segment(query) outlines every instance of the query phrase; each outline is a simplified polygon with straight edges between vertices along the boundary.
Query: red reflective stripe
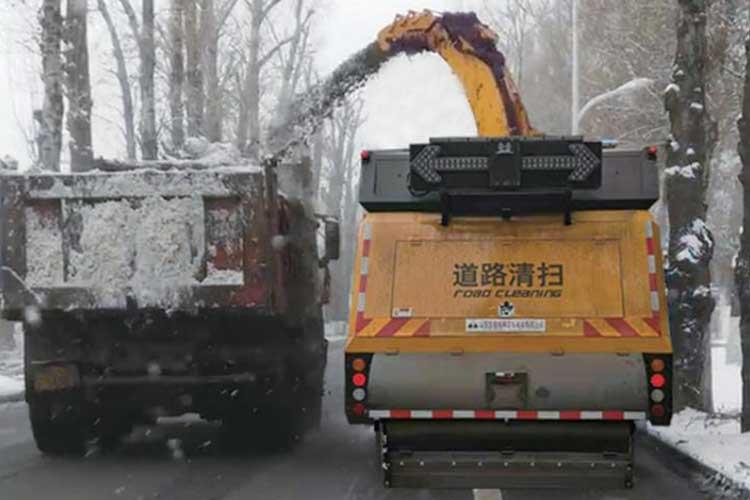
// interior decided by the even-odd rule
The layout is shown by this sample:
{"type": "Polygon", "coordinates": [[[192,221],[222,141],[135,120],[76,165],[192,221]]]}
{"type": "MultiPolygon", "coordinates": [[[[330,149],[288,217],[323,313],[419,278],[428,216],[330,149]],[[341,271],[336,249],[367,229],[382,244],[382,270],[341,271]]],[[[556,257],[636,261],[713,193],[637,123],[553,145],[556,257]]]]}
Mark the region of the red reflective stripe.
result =
{"type": "Polygon", "coordinates": [[[652,238],[649,238],[646,240],[648,256],[649,255],[654,255],[654,243],[652,238]]]}
{"type": "Polygon", "coordinates": [[[355,328],[356,332],[359,332],[363,330],[367,327],[372,320],[370,319],[365,318],[363,312],[358,312],[356,318],[356,323],[355,328]]]}
{"type": "Polygon", "coordinates": [[[606,320],[609,325],[616,329],[619,334],[623,337],[636,337],[640,334],[627,323],[627,322],[620,318],[607,318],[606,320]]]}
{"type": "Polygon", "coordinates": [[[407,419],[411,418],[411,411],[409,410],[390,410],[390,417],[396,419],[407,419]]]}
{"type": "Polygon", "coordinates": [[[452,419],[453,417],[453,410],[447,410],[443,409],[445,410],[433,410],[433,418],[436,419],[452,419]]]}
{"type": "Polygon", "coordinates": [[[370,240],[363,240],[363,244],[362,255],[364,257],[368,257],[369,255],[370,250],[371,242],[370,240]]]}
{"type": "Polygon", "coordinates": [[[599,331],[592,325],[587,321],[584,320],[583,323],[584,336],[587,337],[600,337],[601,335],[599,331]]]}
{"type": "Polygon", "coordinates": [[[581,412],[579,411],[560,411],[560,419],[563,420],[580,420],[581,416],[581,412]]]}
{"type": "Polygon", "coordinates": [[[409,318],[399,318],[395,319],[392,319],[384,326],[377,332],[376,337],[389,337],[395,335],[409,320],[409,318]]]}
{"type": "Polygon", "coordinates": [[[520,410],[517,413],[517,418],[520,419],[526,420],[527,419],[537,419],[538,417],[538,411],[520,410]]]}
{"type": "Polygon", "coordinates": [[[429,320],[427,320],[414,332],[413,336],[418,337],[425,337],[430,336],[431,325],[429,320]]]}
{"type": "Polygon", "coordinates": [[[495,412],[492,410],[476,410],[475,413],[475,418],[480,419],[494,419],[495,417],[495,412]]]}
{"type": "Polygon", "coordinates": [[[657,278],[656,274],[650,274],[649,276],[649,280],[650,290],[653,291],[657,291],[657,286],[658,288],[657,282],[657,278]]]}
{"type": "Polygon", "coordinates": [[[654,317],[647,318],[643,318],[643,321],[649,325],[652,329],[658,333],[661,333],[661,322],[659,317],[658,316],[654,316],[654,317]]]}
{"type": "Polygon", "coordinates": [[[623,420],[624,418],[624,412],[622,411],[606,411],[602,412],[602,418],[605,420],[623,420]]]}
{"type": "Polygon", "coordinates": [[[367,275],[361,275],[360,277],[359,290],[360,293],[364,293],[366,290],[367,285],[368,277],[367,275]]]}

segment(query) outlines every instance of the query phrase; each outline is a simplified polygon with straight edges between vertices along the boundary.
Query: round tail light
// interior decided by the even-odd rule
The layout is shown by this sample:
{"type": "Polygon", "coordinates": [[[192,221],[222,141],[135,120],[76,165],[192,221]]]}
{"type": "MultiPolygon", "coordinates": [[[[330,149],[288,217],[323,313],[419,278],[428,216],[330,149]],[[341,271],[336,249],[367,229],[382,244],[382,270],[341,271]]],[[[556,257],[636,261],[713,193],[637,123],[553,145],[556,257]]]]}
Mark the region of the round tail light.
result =
{"type": "Polygon", "coordinates": [[[353,405],[352,410],[355,416],[363,416],[365,413],[365,406],[361,403],[357,403],[353,405]]]}
{"type": "Polygon", "coordinates": [[[353,384],[357,387],[362,387],[366,384],[367,380],[367,378],[365,374],[360,372],[361,373],[356,373],[352,376],[352,380],[353,384]]]}
{"type": "Polygon", "coordinates": [[[665,414],[665,407],[661,404],[655,404],[651,406],[651,415],[655,417],[663,417],[665,414]]]}
{"type": "Polygon", "coordinates": [[[651,385],[655,388],[661,388],[665,385],[666,381],[666,379],[663,374],[658,373],[651,375],[650,381],[651,385]]]}

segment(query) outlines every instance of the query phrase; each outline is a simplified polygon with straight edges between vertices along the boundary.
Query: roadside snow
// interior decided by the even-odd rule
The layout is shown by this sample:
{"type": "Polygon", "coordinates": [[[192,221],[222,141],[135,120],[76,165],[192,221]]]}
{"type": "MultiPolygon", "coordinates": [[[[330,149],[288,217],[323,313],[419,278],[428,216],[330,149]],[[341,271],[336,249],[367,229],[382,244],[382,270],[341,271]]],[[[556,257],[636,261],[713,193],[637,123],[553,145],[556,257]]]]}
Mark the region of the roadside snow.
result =
{"type": "Polygon", "coordinates": [[[8,377],[0,374],[0,400],[5,397],[17,394],[24,391],[24,382],[15,378],[8,377]]]}
{"type": "Polygon", "coordinates": [[[689,261],[692,263],[698,263],[705,257],[706,253],[712,246],[712,241],[705,222],[701,219],[694,219],[691,223],[684,228],[683,233],[679,240],[679,250],[676,256],[676,261],[689,261]]]}
{"type": "MultiPolygon", "coordinates": [[[[700,169],[700,165],[697,161],[686,166],[675,166],[665,169],[665,174],[668,176],[681,176],[687,178],[692,179],[696,178],[696,172],[700,169]]],[[[673,145],[673,150],[677,151],[676,150],[673,145]]],[[[679,148],[679,145],[676,146],[679,148]]]]}
{"type": "Polygon", "coordinates": [[[718,418],[689,408],[674,415],[671,426],[667,428],[648,425],[648,431],[658,438],[745,487],[750,488],[750,434],[740,434],[739,417],[729,418],[718,418]]]}

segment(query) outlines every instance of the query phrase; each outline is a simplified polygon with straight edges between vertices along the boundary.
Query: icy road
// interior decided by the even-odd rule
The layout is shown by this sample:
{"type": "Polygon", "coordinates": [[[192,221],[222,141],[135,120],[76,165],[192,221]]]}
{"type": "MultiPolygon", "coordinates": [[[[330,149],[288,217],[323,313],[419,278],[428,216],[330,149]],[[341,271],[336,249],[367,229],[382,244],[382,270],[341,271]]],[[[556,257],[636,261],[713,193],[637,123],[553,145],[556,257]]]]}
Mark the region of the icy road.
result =
{"type": "Polygon", "coordinates": [[[348,426],[343,415],[342,386],[342,345],[340,341],[331,343],[324,420],[322,431],[311,435],[292,451],[268,455],[232,456],[214,444],[218,439],[217,427],[194,420],[170,421],[151,428],[139,428],[115,451],[79,459],[55,459],[43,457],[35,448],[29,427],[25,403],[0,404],[0,500],[103,500],[110,499],[125,500],[150,499],[199,500],[261,499],[266,500],[357,500],[438,499],[443,500],[500,499],[506,500],[559,499],[659,499],[692,500],[712,497],[700,493],[699,485],[691,480],[690,474],[675,463],[665,467],[669,457],[642,442],[637,444],[636,488],[629,491],[571,491],[548,492],[511,490],[463,491],[431,491],[387,490],[382,487],[376,466],[373,439],[370,429],[348,426]]]}

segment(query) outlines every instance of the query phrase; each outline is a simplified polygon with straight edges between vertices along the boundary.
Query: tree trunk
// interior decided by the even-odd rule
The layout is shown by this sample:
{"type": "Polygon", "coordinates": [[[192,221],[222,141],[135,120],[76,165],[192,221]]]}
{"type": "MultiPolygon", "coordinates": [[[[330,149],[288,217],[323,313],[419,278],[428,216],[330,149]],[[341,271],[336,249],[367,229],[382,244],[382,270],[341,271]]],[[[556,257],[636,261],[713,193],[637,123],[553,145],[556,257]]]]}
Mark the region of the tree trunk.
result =
{"type": "Polygon", "coordinates": [[[742,350],[742,392],[743,396],[742,405],[741,428],[742,432],[750,432],[750,35],[745,41],[746,67],[743,90],[742,113],[738,121],[739,137],[738,151],[742,161],[742,169],[739,178],[743,188],[743,203],[744,213],[740,247],[735,270],[735,282],[740,301],[740,331],[742,350]]]}
{"type": "Polygon", "coordinates": [[[65,27],[66,51],[65,49],[67,94],[69,106],[67,117],[67,129],[70,137],[69,144],[71,167],[72,172],[89,170],[93,157],[92,147],[91,114],[92,105],[88,52],[87,31],[87,17],[88,11],[87,0],[68,0],[65,27]]]}
{"type": "Polygon", "coordinates": [[[184,110],[182,98],[184,75],[184,63],[183,50],[184,46],[183,27],[183,0],[172,0],[169,34],[171,46],[171,63],[169,83],[170,118],[172,147],[175,151],[181,149],[184,143],[184,110]]]}
{"type": "Polygon", "coordinates": [[[127,159],[132,160],[136,159],[136,141],[135,128],[134,105],[130,85],[128,71],[123,50],[116,27],[108,10],[107,5],[105,0],[98,0],[98,7],[107,27],[110,37],[113,49],[113,56],[115,60],[117,68],[116,74],[120,88],[123,105],[123,116],[125,132],[127,159]]]}
{"type": "Polygon", "coordinates": [[[193,137],[204,136],[204,100],[203,79],[201,59],[200,34],[199,30],[196,0],[186,0],[184,13],[186,58],[187,64],[187,86],[186,91],[188,136],[193,137]]]}
{"type": "Polygon", "coordinates": [[[206,86],[205,119],[205,130],[208,140],[212,142],[222,142],[222,116],[223,112],[222,99],[218,71],[219,35],[214,0],[203,0],[202,6],[201,17],[202,62],[206,86]]]}
{"type": "Polygon", "coordinates": [[[710,341],[709,324],[714,305],[710,287],[711,283],[709,264],[713,254],[713,238],[705,223],[707,209],[705,200],[708,183],[710,159],[715,145],[715,126],[706,107],[706,66],[707,52],[705,0],[680,0],[676,53],[672,83],[664,93],[665,108],[669,115],[674,147],[667,147],[666,192],[670,229],[667,280],[671,330],[674,347],[675,387],[675,409],[689,407],[711,411],[710,388],[707,383],[710,372],[703,369],[710,360],[710,341]]]}
{"type": "Polygon", "coordinates": [[[248,61],[245,78],[244,95],[247,118],[247,140],[243,144],[242,150],[247,156],[257,159],[260,153],[260,138],[261,134],[260,119],[260,55],[261,29],[264,17],[262,0],[254,0],[252,4],[252,14],[248,61]]]}
{"type": "Polygon", "coordinates": [[[42,80],[44,88],[44,101],[41,115],[39,136],[38,140],[40,157],[43,168],[53,171],[60,171],[60,155],[62,147],[62,124],[64,112],[63,89],[63,68],[61,54],[61,43],[63,19],[61,13],[61,0],[43,0],[39,19],[41,27],[42,80]]]}
{"type": "Polygon", "coordinates": [[[147,160],[156,160],[158,153],[158,144],[156,128],[156,121],[154,77],[155,67],[154,12],[154,0],[143,0],[142,7],[142,25],[140,45],[141,63],[140,85],[141,89],[141,139],[142,159],[147,160]]]}

